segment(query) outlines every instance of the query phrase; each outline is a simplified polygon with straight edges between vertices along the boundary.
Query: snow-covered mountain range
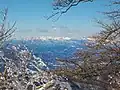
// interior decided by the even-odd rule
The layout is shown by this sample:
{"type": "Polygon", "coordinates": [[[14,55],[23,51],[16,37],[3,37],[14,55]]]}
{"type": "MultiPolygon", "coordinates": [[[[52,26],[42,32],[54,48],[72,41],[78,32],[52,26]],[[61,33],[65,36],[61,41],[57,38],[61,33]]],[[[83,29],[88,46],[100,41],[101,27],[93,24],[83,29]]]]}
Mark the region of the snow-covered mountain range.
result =
{"type": "MultiPolygon", "coordinates": [[[[26,39],[26,38],[19,40],[17,39],[9,41],[10,42],[6,44],[5,47],[4,47],[7,52],[5,53],[8,53],[12,51],[14,52],[15,49],[17,49],[17,51],[26,50],[32,53],[33,58],[39,62],[44,63],[44,67],[46,65],[48,67],[52,69],[53,67],[54,69],[57,63],[56,62],[56,58],[67,59],[73,57],[75,52],[80,49],[82,49],[86,48],[84,43],[88,40],[84,38],[83,39],[77,40],[66,37],[55,37],[57,38],[48,37],[44,38],[44,37],[42,38],[32,38],[26,39]]],[[[9,55],[10,57],[12,56],[10,55],[9,55]]]]}

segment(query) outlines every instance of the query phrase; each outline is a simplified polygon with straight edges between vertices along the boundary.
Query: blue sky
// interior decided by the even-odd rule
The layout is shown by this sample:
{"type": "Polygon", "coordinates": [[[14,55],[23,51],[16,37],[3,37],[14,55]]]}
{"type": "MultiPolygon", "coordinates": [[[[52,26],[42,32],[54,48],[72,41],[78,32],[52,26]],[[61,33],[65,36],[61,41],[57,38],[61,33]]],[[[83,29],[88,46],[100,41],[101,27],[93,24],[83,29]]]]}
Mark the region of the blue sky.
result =
{"type": "Polygon", "coordinates": [[[0,8],[2,9],[6,7],[9,9],[8,18],[11,23],[14,21],[18,22],[17,23],[16,25],[17,29],[15,33],[16,38],[17,37],[38,36],[66,36],[74,38],[78,38],[80,37],[93,35],[95,33],[100,31],[101,30],[96,24],[94,21],[94,18],[102,19],[102,14],[98,12],[106,11],[109,8],[104,5],[107,5],[109,0],[95,0],[94,2],[90,3],[81,3],[77,6],[76,7],[72,7],[67,13],[62,16],[61,16],[59,20],[55,22],[54,23],[52,19],[50,20],[46,20],[45,16],[48,16],[52,14],[52,1],[54,0],[0,0],[0,8]]]}

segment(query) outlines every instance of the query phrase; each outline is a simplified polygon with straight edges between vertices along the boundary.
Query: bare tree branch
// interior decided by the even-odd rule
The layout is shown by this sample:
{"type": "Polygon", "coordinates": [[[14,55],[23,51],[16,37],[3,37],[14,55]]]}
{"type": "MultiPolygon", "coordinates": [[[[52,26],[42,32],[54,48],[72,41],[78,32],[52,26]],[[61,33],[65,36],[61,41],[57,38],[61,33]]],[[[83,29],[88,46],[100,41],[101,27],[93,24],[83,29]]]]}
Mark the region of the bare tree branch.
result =
{"type": "Polygon", "coordinates": [[[0,29],[0,39],[1,45],[5,40],[9,39],[16,29],[15,27],[16,23],[15,21],[11,27],[10,26],[9,28],[9,24],[8,27],[6,27],[8,26],[6,25],[10,23],[7,23],[7,20],[8,9],[4,9],[6,10],[1,11],[1,14],[0,12],[2,19],[1,18],[0,29]]]}
{"type": "Polygon", "coordinates": [[[60,14],[58,18],[56,19],[60,19],[59,18],[62,14],[67,13],[70,8],[74,6],[76,6],[81,2],[90,2],[88,1],[92,2],[94,0],[54,0],[53,5],[53,10],[56,12],[54,13],[46,19],[48,20],[57,15],[60,14]]]}

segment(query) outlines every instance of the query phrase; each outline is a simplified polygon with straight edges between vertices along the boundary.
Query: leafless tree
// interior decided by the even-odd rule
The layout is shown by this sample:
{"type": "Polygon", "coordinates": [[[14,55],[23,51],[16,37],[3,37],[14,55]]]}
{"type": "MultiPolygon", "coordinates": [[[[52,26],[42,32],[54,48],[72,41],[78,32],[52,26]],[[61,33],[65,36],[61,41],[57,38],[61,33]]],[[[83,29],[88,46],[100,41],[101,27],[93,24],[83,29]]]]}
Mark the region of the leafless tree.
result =
{"type": "MultiPolygon", "coordinates": [[[[81,87],[88,88],[88,90],[119,90],[120,88],[120,28],[119,7],[118,9],[116,8],[117,10],[115,11],[105,12],[104,14],[108,16],[108,19],[109,23],[101,22],[102,21],[97,21],[98,24],[102,27],[102,31],[98,34],[94,36],[90,37],[92,39],[86,43],[87,49],[78,51],[76,54],[76,58],[69,60],[57,60],[60,62],[64,62],[65,65],[66,63],[66,67],[62,68],[62,67],[58,70],[56,70],[55,74],[56,72],[59,76],[60,75],[68,77],[68,79],[78,83],[79,83],[81,87]],[[117,13],[115,12],[117,11],[117,13]]],[[[120,5],[120,0],[113,2],[112,5],[120,5]]]]}

